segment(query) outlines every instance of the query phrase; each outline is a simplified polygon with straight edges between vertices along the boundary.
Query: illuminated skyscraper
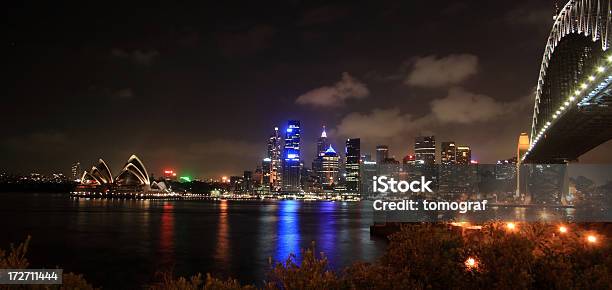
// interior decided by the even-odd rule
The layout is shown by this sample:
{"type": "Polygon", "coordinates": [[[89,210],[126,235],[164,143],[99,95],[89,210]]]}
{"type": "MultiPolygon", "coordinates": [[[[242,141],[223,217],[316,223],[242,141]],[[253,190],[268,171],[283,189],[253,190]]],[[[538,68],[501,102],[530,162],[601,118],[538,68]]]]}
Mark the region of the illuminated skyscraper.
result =
{"type": "Polygon", "coordinates": [[[346,144],[346,186],[348,191],[350,192],[357,193],[361,191],[359,189],[360,185],[360,138],[354,138],[352,139],[347,139],[346,144]]]}
{"type": "Polygon", "coordinates": [[[267,179],[267,183],[272,191],[278,191],[281,189],[282,171],[281,143],[282,141],[280,133],[278,127],[274,127],[274,131],[270,136],[268,141],[267,152],[267,157],[262,164],[262,166],[268,166],[268,168],[263,167],[264,175],[265,180],[265,172],[267,171],[269,175],[267,179]],[[267,162],[266,159],[270,159],[267,162]]]}
{"type": "Polygon", "coordinates": [[[378,164],[382,164],[383,161],[389,157],[388,152],[389,150],[387,145],[378,145],[376,148],[376,163],[378,164]]]}
{"type": "Polygon", "coordinates": [[[467,165],[471,164],[471,150],[469,146],[468,146],[461,145],[456,147],[456,164],[461,165],[467,165]]]}
{"type": "Polygon", "coordinates": [[[336,185],[339,180],[339,156],[336,152],[330,144],[328,148],[322,157],[321,176],[321,182],[324,187],[331,188],[336,185]]]}
{"type": "Polygon", "coordinates": [[[296,120],[290,120],[286,129],[283,156],[282,187],[283,191],[290,192],[296,192],[300,190],[301,169],[300,154],[300,122],[296,120]]]}
{"type": "Polygon", "coordinates": [[[327,135],[326,131],[325,126],[323,126],[321,135],[320,136],[317,141],[317,155],[319,156],[323,156],[328,148],[329,147],[329,143],[327,139],[327,135]]]}
{"type": "Polygon", "coordinates": [[[435,136],[419,136],[415,138],[415,157],[417,164],[422,164],[431,165],[435,164],[435,149],[436,151],[435,136]]]}
{"type": "Polygon", "coordinates": [[[269,158],[264,158],[262,161],[262,166],[261,164],[262,170],[262,185],[265,191],[272,189],[271,176],[271,159],[269,158]]]}
{"type": "Polygon", "coordinates": [[[451,141],[447,141],[449,142],[442,142],[441,145],[441,164],[444,165],[452,165],[457,163],[457,155],[455,142],[451,141]]]}
{"type": "Polygon", "coordinates": [[[327,139],[327,134],[325,128],[325,126],[323,126],[322,132],[320,136],[317,140],[317,147],[316,151],[317,155],[315,157],[312,163],[312,169],[317,177],[318,177],[318,182],[322,184],[322,178],[323,178],[321,174],[322,168],[322,158],[325,154],[325,153],[329,146],[329,143],[327,139]]]}

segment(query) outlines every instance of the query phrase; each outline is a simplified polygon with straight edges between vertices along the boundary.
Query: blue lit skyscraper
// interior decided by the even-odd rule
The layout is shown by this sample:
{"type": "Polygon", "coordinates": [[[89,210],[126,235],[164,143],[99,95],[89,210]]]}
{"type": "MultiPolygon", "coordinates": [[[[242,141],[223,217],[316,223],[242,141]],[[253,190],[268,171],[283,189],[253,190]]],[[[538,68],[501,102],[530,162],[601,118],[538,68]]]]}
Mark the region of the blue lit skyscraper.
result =
{"type": "Polygon", "coordinates": [[[286,129],[285,136],[285,141],[283,155],[283,170],[282,179],[283,191],[290,192],[296,192],[300,190],[301,169],[300,154],[300,122],[296,120],[290,120],[286,129]]]}

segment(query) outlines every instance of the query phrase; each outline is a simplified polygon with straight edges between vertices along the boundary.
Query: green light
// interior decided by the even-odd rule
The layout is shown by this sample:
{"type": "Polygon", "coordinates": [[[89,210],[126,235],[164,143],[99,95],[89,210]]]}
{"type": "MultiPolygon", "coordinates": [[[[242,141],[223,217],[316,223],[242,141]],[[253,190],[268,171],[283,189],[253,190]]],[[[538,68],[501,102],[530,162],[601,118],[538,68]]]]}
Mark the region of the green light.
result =
{"type": "Polygon", "coordinates": [[[188,176],[182,176],[181,175],[180,180],[187,182],[190,182],[191,180],[192,179],[188,176]]]}

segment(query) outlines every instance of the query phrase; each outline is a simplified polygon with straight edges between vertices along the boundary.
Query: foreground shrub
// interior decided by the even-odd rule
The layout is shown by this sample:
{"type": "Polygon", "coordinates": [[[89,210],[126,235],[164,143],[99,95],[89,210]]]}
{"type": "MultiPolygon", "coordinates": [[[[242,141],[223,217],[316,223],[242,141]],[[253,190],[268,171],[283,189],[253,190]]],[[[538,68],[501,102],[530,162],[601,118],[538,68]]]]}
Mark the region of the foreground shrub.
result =
{"type": "MultiPolygon", "coordinates": [[[[314,246],[302,252],[302,260],[299,264],[292,254],[283,262],[272,263],[266,280],[262,286],[265,290],[298,289],[590,289],[612,289],[612,247],[602,234],[597,241],[586,241],[587,232],[574,225],[567,225],[566,231],[560,232],[553,225],[538,223],[521,223],[508,228],[505,223],[494,222],[483,225],[480,229],[464,227],[453,227],[442,224],[410,224],[402,226],[400,231],[390,236],[390,243],[384,255],[375,263],[357,263],[341,271],[332,271],[324,254],[317,254],[314,246]]],[[[257,289],[252,285],[242,285],[235,279],[219,279],[207,274],[205,280],[200,273],[189,278],[175,277],[169,272],[156,274],[156,282],[146,287],[153,290],[172,289],[207,289],[232,290],[257,289]]],[[[29,239],[8,252],[0,251],[0,268],[24,268],[28,266],[26,257],[29,239]]],[[[94,289],[80,276],[69,273],[63,275],[64,285],[60,286],[9,287],[0,285],[0,289],[94,289]]]]}
{"type": "MultiPolygon", "coordinates": [[[[33,289],[35,290],[42,289],[80,290],[92,290],[96,289],[85,280],[83,276],[68,272],[69,273],[63,273],[62,279],[63,285],[0,285],[0,290],[7,289],[33,289]]],[[[17,247],[11,245],[8,253],[0,248],[0,269],[28,269],[29,263],[26,257],[27,252],[31,238],[29,235],[24,242],[19,244],[17,247]]]]}

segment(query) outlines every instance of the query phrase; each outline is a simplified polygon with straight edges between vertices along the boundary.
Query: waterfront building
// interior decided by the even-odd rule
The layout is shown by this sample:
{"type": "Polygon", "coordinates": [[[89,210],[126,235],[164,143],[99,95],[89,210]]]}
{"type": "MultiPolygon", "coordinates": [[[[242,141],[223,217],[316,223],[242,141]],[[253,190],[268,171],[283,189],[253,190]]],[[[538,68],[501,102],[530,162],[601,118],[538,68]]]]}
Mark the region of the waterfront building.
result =
{"type": "Polygon", "coordinates": [[[72,194],[77,196],[90,195],[108,196],[139,197],[145,197],[167,195],[172,193],[166,187],[165,183],[153,181],[149,175],[146,168],[142,162],[136,155],[132,155],[117,176],[113,176],[109,168],[103,159],[99,159],[98,163],[88,171],[84,171],[80,179],[80,183],[72,194]]]}
{"type": "MultiPolygon", "coordinates": [[[[267,155],[265,159],[269,159],[268,163],[265,165],[269,168],[262,167],[263,171],[267,171],[269,175],[266,182],[269,187],[271,191],[280,191],[282,183],[282,153],[281,149],[282,143],[282,139],[278,127],[274,127],[273,131],[269,138],[267,146],[267,155]]],[[[265,164],[262,161],[262,166],[265,164]]]]}
{"type": "Polygon", "coordinates": [[[360,179],[360,138],[353,138],[351,139],[347,139],[345,148],[346,156],[345,168],[346,174],[346,185],[347,191],[355,193],[359,193],[360,179]]]}
{"type": "Polygon", "coordinates": [[[262,181],[261,183],[264,190],[265,191],[270,191],[272,187],[272,183],[271,168],[272,170],[271,162],[271,158],[266,157],[262,161],[262,166],[261,164],[262,174],[262,181]]]}
{"type": "Polygon", "coordinates": [[[253,172],[251,171],[244,171],[243,174],[243,186],[242,191],[248,193],[252,193],[254,188],[253,172]]]}
{"type": "Polygon", "coordinates": [[[360,190],[362,198],[372,198],[375,194],[373,191],[373,182],[372,184],[373,178],[377,175],[378,167],[376,161],[368,160],[372,158],[362,158],[362,162],[360,168],[360,174],[361,178],[360,183],[360,190]]]}
{"type": "Polygon", "coordinates": [[[330,144],[325,153],[322,157],[322,163],[320,175],[321,177],[321,183],[324,189],[331,189],[338,184],[339,180],[339,164],[340,160],[339,156],[336,152],[330,144]]]}
{"type": "Polygon", "coordinates": [[[301,169],[302,166],[300,158],[300,132],[301,130],[299,121],[295,120],[290,120],[285,131],[285,141],[283,153],[282,178],[282,190],[286,192],[296,192],[300,191],[301,169]]]}
{"type": "Polygon", "coordinates": [[[322,185],[323,180],[323,176],[319,175],[322,170],[322,160],[325,153],[329,146],[329,143],[327,138],[327,134],[324,125],[320,136],[317,140],[316,156],[313,160],[312,165],[312,169],[317,177],[317,182],[322,185]]]}

